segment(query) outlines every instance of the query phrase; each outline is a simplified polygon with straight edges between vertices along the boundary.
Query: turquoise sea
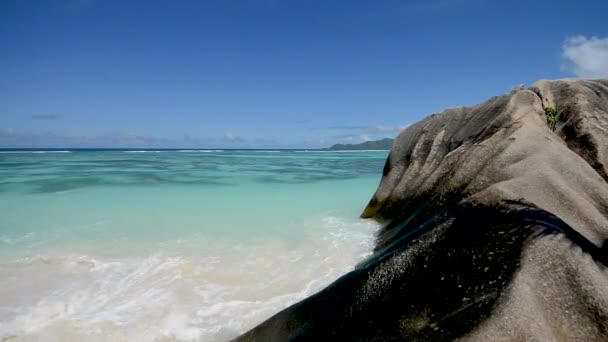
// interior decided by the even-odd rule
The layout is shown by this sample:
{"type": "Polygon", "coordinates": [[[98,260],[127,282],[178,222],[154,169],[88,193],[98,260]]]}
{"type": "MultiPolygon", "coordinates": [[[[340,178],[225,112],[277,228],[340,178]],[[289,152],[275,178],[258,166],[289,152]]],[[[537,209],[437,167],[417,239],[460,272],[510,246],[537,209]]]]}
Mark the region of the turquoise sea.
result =
{"type": "Polygon", "coordinates": [[[290,150],[37,150],[16,151],[0,150],[0,341],[139,341],[178,340],[223,341],[242,333],[287,306],[314,293],[351,269],[371,251],[377,223],[357,218],[377,187],[388,152],[329,152],[290,150]]]}

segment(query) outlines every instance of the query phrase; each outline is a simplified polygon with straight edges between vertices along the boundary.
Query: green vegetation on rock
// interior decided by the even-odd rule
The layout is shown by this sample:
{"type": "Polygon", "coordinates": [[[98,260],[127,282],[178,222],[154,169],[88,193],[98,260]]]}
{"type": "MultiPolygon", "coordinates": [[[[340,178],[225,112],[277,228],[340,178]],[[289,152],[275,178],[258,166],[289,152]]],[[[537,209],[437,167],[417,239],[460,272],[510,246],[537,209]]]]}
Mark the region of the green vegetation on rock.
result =
{"type": "Polygon", "coordinates": [[[545,107],[545,111],[547,122],[547,123],[553,132],[555,129],[557,116],[558,114],[556,108],[551,107],[547,107],[546,109],[545,107]]]}

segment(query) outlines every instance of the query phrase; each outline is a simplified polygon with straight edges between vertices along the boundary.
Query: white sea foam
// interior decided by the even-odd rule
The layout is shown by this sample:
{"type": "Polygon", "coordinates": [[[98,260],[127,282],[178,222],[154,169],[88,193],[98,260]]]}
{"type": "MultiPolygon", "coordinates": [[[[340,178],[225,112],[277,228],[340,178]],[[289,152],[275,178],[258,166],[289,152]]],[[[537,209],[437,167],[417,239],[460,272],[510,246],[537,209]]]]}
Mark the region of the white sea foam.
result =
{"type": "Polygon", "coordinates": [[[304,232],[299,238],[270,236],[245,240],[212,240],[199,235],[184,237],[171,242],[143,248],[117,248],[109,250],[98,246],[83,246],[49,250],[0,263],[0,340],[82,340],[149,341],[162,339],[185,341],[223,341],[234,337],[259,323],[280,310],[314,293],[351,269],[370,252],[376,225],[371,222],[328,215],[297,223],[285,222],[291,232],[304,232]]]}

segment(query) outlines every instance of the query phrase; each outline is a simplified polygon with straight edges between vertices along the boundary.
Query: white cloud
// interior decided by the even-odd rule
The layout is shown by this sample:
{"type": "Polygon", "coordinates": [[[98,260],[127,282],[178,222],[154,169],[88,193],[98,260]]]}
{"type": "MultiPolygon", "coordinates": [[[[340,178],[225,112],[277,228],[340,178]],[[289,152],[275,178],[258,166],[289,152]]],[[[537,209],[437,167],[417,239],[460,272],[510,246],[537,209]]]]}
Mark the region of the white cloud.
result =
{"type": "Polygon", "coordinates": [[[344,136],[340,139],[336,141],[340,143],[355,144],[362,143],[367,141],[378,140],[373,138],[366,134],[362,134],[360,135],[352,135],[344,136]]]}
{"type": "Polygon", "coordinates": [[[246,144],[247,142],[243,139],[233,135],[234,141],[230,142],[221,136],[217,137],[200,137],[184,136],[180,138],[168,138],[146,135],[132,132],[128,133],[114,132],[116,133],[71,135],[67,135],[60,132],[28,132],[16,131],[12,129],[2,129],[0,126],[0,148],[31,148],[62,147],[97,148],[95,147],[110,148],[217,148],[227,147],[227,143],[234,144],[246,144]]]}
{"type": "Polygon", "coordinates": [[[366,134],[375,138],[375,136],[381,136],[385,137],[390,136],[390,137],[395,136],[402,130],[406,128],[409,125],[396,126],[374,125],[365,126],[363,125],[338,125],[326,127],[318,128],[322,130],[339,131],[346,131],[351,133],[346,135],[351,135],[355,132],[359,132],[362,134],[366,134]]]}
{"type": "Polygon", "coordinates": [[[236,139],[236,138],[233,133],[229,132],[226,132],[224,136],[225,140],[231,141],[235,141],[236,139]]]}
{"type": "Polygon", "coordinates": [[[383,134],[396,135],[402,130],[407,127],[407,125],[403,126],[385,126],[380,125],[376,126],[373,126],[367,127],[366,131],[372,134],[383,134]]]}
{"type": "Polygon", "coordinates": [[[246,141],[242,138],[236,135],[231,132],[226,132],[224,135],[224,141],[228,142],[229,143],[242,143],[246,141]]]}
{"type": "Polygon", "coordinates": [[[608,37],[604,38],[593,37],[588,38],[579,34],[578,36],[570,37],[565,40],[562,47],[564,59],[566,58],[577,77],[594,79],[603,78],[608,78],[608,37]]]}
{"type": "MultiPolygon", "coordinates": [[[[368,141],[375,141],[387,138],[394,138],[404,129],[410,125],[397,125],[393,126],[383,125],[338,125],[326,127],[320,127],[316,129],[324,131],[328,134],[324,135],[327,139],[324,145],[339,143],[350,144],[356,144],[368,141]]],[[[318,145],[317,141],[307,141],[306,146],[318,145]]]]}
{"type": "Polygon", "coordinates": [[[29,147],[33,148],[44,147],[161,147],[182,146],[181,142],[175,140],[148,136],[134,133],[116,133],[97,135],[90,135],[70,136],[55,132],[44,132],[40,133],[22,132],[16,132],[12,130],[0,130],[0,148],[29,147]]]}

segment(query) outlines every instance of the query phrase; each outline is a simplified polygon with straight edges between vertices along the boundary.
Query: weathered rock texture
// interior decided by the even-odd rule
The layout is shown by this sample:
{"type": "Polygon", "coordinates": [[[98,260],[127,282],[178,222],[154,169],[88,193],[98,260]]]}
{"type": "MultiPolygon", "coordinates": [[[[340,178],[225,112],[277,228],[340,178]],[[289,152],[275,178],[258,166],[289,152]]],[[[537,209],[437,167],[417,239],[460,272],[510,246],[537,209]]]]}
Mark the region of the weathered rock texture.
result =
{"type": "Polygon", "coordinates": [[[438,341],[459,339],[469,341],[509,340],[560,341],[608,341],[608,81],[561,80],[538,82],[529,89],[520,88],[474,107],[451,109],[431,116],[403,131],[396,140],[386,163],[381,183],[362,216],[384,222],[374,253],[370,258],[320,292],[280,312],[238,339],[246,341],[319,340],[359,340],[363,341],[418,340],[438,341]],[[548,127],[544,111],[546,107],[557,108],[558,114],[555,132],[548,127]]]}

